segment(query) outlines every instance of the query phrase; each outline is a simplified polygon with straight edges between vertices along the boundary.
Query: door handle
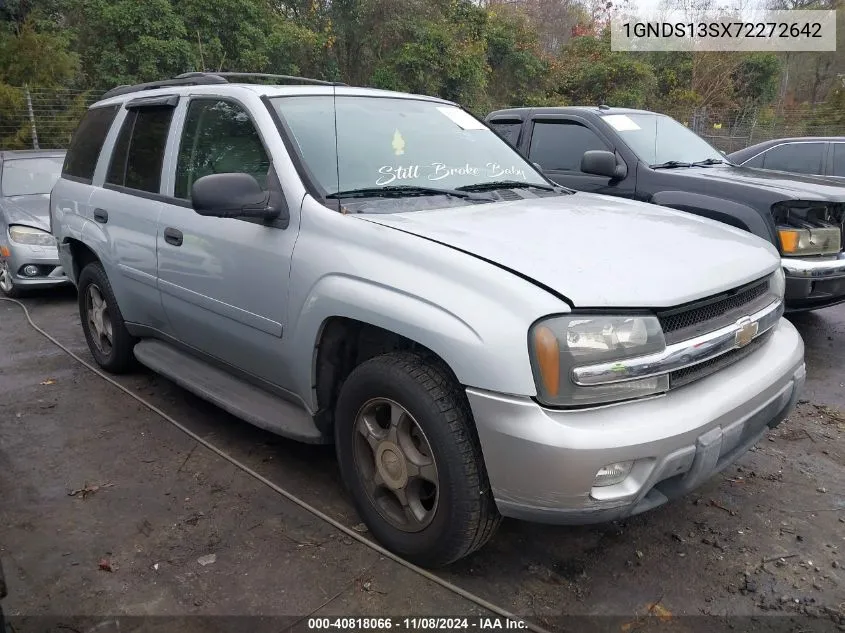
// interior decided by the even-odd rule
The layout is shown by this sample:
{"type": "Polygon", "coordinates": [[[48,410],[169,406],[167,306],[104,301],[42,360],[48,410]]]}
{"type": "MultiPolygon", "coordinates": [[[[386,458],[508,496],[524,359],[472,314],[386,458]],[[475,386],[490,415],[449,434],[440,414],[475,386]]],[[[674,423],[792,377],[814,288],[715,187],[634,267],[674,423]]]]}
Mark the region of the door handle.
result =
{"type": "Polygon", "coordinates": [[[164,231],[164,238],[166,242],[172,245],[177,246],[181,246],[183,242],[183,236],[182,232],[177,229],[171,227],[167,227],[164,231]]]}
{"type": "Polygon", "coordinates": [[[99,208],[95,208],[93,212],[93,217],[96,222],[104,224],[108,222],[108,213],[106,210],[99,208]]]}

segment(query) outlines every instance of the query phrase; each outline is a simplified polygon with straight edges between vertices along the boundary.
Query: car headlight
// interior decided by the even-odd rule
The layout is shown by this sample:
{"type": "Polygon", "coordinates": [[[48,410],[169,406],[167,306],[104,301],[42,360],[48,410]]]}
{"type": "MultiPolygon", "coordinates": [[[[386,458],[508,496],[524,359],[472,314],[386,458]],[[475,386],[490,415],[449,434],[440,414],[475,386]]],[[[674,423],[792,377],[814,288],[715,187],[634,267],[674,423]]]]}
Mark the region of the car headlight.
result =
{"type": "Polygon", "coordinates": [[[770,276],[769,285],[770,293],[778,298],[778,299],[783,300],[785,293],[785,274],[783,268],[779,268],[770,276]]]}
{"type": "Polygon", "coordinates": [[[56,239],[48,232],[32,227],[20,225],[14,225],[9,228],[9,235],[11,240],[18,243],[23,244],[43,246],[56,246],[56,239]]]}
{"type": "Polygon", "coordinates": [[[575,367],[615,361],[659,352],[665,349],[665,340],[658,320],[655,316],[591,315],[572,315],[545,318],[537,323],[529,331],[529,343],[532,367],[538,392],[538,399],[544,404],[552,406],[586,406],[637,398],[667,391],[669,387],[668,374],[604,385],[585,386],[575,384],[570,374],[575,367]]]}
{"type": "Polygon", "coordinates": [[[792,201],[774,205],[773,213],[778,233],[782,255],[790,256],[813,256],[838,254],[842,248],[840,228],[845,210],[841,204],[815,202],[792,201]]]}

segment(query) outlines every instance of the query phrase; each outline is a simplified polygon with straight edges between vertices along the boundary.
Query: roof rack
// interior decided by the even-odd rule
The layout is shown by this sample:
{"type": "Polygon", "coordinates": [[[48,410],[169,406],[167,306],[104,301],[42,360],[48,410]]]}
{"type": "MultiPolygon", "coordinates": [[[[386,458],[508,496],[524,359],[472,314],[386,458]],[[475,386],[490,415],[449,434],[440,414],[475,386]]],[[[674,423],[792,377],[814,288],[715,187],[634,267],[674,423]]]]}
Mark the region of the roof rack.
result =
{"type": "Polygon", "coordinates": [[[346,84],[338,82],[332,82],[297,76],[259,73],[217,72],[188,72],[171,79],[132,85],[121,85],[106,92],[101,98],[104,99],[140,91],[175,86],[206,85],[229,83],[228,77],[236,78],[237,77],[269,79],[291,83],[303,83],[308,84],[345,86],[346,84]]]}
{"type": "Polygon", "coordinates": [[[179,78],[188,76],[199,75],[214,75],[225,78],[230,77],[234,78],[239,77],[280,80],[284,82],[303,83],[317,85],[327,85],[346,86],[347,84],[340,82],[333,82],[298,76],[263,73],[252,73],[230,72],[203,73],[187,73],[178,76],[179,78]]]}

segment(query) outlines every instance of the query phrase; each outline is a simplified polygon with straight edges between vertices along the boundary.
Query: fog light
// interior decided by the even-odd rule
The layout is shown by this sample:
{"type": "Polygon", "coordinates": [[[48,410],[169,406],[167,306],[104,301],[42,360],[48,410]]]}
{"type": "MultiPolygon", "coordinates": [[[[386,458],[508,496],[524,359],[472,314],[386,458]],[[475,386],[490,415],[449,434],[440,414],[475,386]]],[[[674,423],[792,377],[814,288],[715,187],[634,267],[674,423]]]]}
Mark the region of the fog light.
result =
{"type": "Polygon", "coordinates": [[[593,485],[596,487],[610,486],[622,482],[630,473],[634,464],[633,460],[606,465],[597,472],[593,485]]]}
{"type": "Polygon", "coordinates": [[[25,276],[33,277],[38,275],[39,271],[38,266],[34,265],[27,265],[23,267],[22,271],[25,276]]]}

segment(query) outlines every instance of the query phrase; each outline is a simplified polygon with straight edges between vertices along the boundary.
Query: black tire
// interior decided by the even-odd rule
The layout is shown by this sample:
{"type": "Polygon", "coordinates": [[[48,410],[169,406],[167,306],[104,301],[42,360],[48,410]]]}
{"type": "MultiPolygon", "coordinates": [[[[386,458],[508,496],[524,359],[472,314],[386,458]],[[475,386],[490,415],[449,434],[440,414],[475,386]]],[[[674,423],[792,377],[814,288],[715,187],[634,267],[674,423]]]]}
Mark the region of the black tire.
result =
{"type": "Polygon", "coordinates": [[[110,373],[119,374],[132,370],[136,365],[133,349],[137,340],[129,334],[106,274],[100,262],[92,262],[85,266],[79,277],[78,286],[78,303],[81,322],[90,351],[99,366],[110,373]],[[92,286],[99,290],[99,294],[105,302],[111,328],[112,337],[108,348],[94,341],[99,338],[95,335],[94,326],[88,316],[88,308],[89,292],[92,286]]]}
{"type": "Polygon", "coordinates": [[[341,474],[359,514],[372,533],[386,548],[418,565],[433,568],[445,566],[481,548],[493,535],[501,520],[492,496],[476,430],[465,394],[446,367],[436,359],[429,360],[410,352],[395,352],[376,357],[355,368],[342,387],[336,407],[335,422],[336,448],[341,474]],[[384,518],[367,491],[365,476],[357,465],[356,420],[364,405],[381,398],[394,401],[407,411],[422,431],[436,465],[438,484],[437,502],[427,525],[412,533],[398,529],[384,518]]]}

